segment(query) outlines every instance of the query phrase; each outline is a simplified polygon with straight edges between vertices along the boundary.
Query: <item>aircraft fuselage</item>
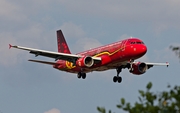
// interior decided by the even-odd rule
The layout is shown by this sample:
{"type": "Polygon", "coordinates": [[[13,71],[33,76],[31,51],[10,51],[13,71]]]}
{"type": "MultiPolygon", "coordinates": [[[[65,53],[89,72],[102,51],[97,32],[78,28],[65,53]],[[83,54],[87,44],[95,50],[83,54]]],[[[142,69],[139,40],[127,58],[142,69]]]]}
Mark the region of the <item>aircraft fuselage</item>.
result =
{"type": "Polygon", "coordinates": [[[89,68],[84,68],[73,65],[73,63],[68,61],[60,60],[57,61],[57,65],[56,63],[53,67],[60,70],[69,72],[73,73],[77,73],[81,71],[85,72],[85,73],[93,71],[102,71],[115,68],[119,65],[123,65],[123,63],[127,63],[129,60],[133,60],[137,59],[141,57],[146,53],[147,49],[146,45],[139,39],[135,38],[131,38],[124,40],[120,41],[110,44],[96,48],[85,51],[77,54],[77,55],[95,57],[101,57],[102,61],[100,63],[96,63],[92,66],[89,68]]]}

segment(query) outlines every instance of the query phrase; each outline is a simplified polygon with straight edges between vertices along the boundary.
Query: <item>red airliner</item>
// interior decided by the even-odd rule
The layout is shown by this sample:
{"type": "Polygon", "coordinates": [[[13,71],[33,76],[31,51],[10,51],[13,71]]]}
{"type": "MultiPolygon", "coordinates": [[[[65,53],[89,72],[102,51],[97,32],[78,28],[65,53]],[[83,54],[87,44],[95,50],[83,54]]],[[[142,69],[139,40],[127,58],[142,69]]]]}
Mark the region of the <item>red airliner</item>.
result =
{"type": "Polygon", "coordinates": [[[46,64],[51,65],[55,68],[59,70],[68,72],[72,73],[76,73],[78,78],[86,79],[86,73],[94,71],[103,71],[111,69],[116,69],[117,73],[117,75],[113,77],[113,81],[116,82],[121,83],[123,78],[119,75],[122,70],[126,68],[129,69],[129,72],[138,75],[145,73],[147,69],[151,68],[155,65],[163,65],[168,67],[169,63],[157,63],[137,62],[133,61],[143,56],[147,52],[147,48],[145,44],[139,39],[135,38],[131,38],[123,40],[110,44],[92,49],[79,53],[75,54],[71,54],[65,39],[61,30],[57,30],[57,36],[58,52],[55,52],[42,50],[30,48],[18,46],[16,46],[9,44],[9,48],[15,48],[29,51],[31,54],[35,54],[36,57],[40,55],[41,56],[49,57],[55,59],[56,62],[51,62],[36,60],[29,60],[29,61],[46,64]]]}

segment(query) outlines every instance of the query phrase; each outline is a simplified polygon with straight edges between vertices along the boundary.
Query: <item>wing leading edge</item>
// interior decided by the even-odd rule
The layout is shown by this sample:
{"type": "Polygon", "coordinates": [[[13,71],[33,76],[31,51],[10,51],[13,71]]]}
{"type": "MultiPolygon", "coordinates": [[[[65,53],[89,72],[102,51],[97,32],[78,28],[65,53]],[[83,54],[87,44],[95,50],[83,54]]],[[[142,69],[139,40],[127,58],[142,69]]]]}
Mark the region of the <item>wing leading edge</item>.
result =
{"type": "MultiPolygon", "coordinates": [[[[24,50],[29,51],[29,53],[33,54],[37,57],[38,56],[42,56],[52,58],[56,59],[55,60],[55,61],[59,59],[62,60],[66,60],[70,62],[76,61],[78,59],[84,56],[74,54],[62,53],[49,51],[37,49],[24,47],[20,46],[13,45],[9,44],[9,48],[14,48],[24,50]]],[[[92,58],[95,62],[99,62],[101,61],[101,57],[92,57],[92,58]]]]}
{"type": "Polygon", "coordinates": [[[154,66],[167,66],[168,68],[169,64],[168,62],[164,63],[151,63],[145,62],[148,67],[148,69],[154,66]]]}

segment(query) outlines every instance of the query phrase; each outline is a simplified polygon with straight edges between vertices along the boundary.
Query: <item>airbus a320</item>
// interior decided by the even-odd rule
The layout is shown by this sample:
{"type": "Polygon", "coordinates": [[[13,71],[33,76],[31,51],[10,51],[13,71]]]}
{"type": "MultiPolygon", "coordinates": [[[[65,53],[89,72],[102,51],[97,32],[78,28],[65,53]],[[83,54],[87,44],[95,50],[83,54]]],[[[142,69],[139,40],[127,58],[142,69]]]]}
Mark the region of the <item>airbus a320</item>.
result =
{"type": "Polygon", "coordinates": [[[37,57],[38,56],[42,56],[51,58],[55,59],[55,62],[51,62],[38,60],[30,60],[28,61],[34,62],[51,65],[56,69],[63,71],[72,73],[76,73],[78,78],[80,78],[85,79],[87,73],[95,71],[103,71],[112,69],[116,69],[117,75],[113,77],[113,82],[116,82],[121,83],[123,78],[119,75],[122,70],[126,68],[130,71],[129,72],[136,75],[140,75],[145,73],[148,69],[154,66],[167,66],[170,64],[168,63],[156,63],[140,62],[136,62],[135,60],[145,55],[147,51],[147,48],[143,41],[137,38],[130,38],[106,45],[92,49],[82,52],[75,54],[71,54],[71,53],[61,30],[57,30],[57,38],[58,52],[49,51],[31,48],[30,48],[19,46],[9,44],[9,48],[15,48],[24,50],[29,51],[29,53],[33,54],[37,57]]]}

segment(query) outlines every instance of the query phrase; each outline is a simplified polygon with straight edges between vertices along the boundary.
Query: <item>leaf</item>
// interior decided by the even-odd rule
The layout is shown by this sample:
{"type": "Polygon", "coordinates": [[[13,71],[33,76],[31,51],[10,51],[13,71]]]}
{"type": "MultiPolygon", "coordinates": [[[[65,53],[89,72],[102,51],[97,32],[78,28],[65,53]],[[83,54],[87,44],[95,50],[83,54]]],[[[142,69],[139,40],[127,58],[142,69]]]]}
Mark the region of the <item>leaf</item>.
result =
{"type": "Polygon", "coordinates": [[[166,100],[167,100],[169,96],[168,93],[169,92],[164,92],[166,91],[162,92],[162,97],[166,100]]]}
{"type": "Polygon", "coordinates": [[[146,95],[147,102],[149,102],[152,106],[153,104],[154,98],[152,94],[153,93],[147,92],[146,95]]]}
{"type": "Polygon", "coordinates": [[[174,89],[177,90],[178,88],[178,86],[174,86],[174,89]]]}
{"type": "Polygon", "coordinates": [[[101,113],[106,113],[106,112],[105,108],[101,107],[97,107],[97,110],[101,113]]]}
{"type": "Polygon", "coordinates": [[[172,50],[175,51],[179,50],[180,48],[178,47],[173,47],[172,50]]]}
{"type": "Polygon", "coordinates": [[[170,90],[171,97],[172,95],[173,97],[175,93],[174,90],[170,90]]]}
{"type": "Polygon", "coordinates": [[[153,97],[155,101],[157,98],[157,96],[155,95],[153,97]]]}
{"type": "Polygon", "coordinates": [[[140,98],[142,97],[138,97],[139,101],[142,103],[143,103],[142,99],[140,98]]]}
{"type": "Polygon", "coordinates": [[[100,112],[102,108],[98,107],[97,106],[97,110],[100,112]]]}
{"type": "Polygon", "coordinates": [[[130,103],[127,103],[126,106],[127,110],[130,110],[131,108],[131,107],[130,103]]]}
{"type": "Polygon", "coordinates": [[[176,51],[180,49],[180,47],[175,46],[177,47],[171,45],[169,48],[173,50],[171,51],[176,51]]]}
{"type": "Polygon", "coordinates": [[[140,90],[139,91],[140,94],[143,98],[145,95],[144,91],[140,90]]]}
{"type": "Polygon", "coordinates": [[[148,91],[149,90],[150,90],[152,86],[152,84],[153,83],[149,82],[146,87],[148,91]]]}
{"type": "Polygon", "coordinates": [[[122,106],[121,105],[117,105],[117,108],[122,108],[122,106]]]}
{"type": "Polygon", "coordinates": [[[121,104],[124,105],[125,103],[125,99],[123,98],[121,98],[121,104]]]}

